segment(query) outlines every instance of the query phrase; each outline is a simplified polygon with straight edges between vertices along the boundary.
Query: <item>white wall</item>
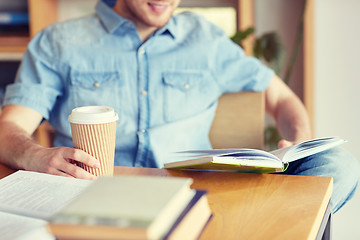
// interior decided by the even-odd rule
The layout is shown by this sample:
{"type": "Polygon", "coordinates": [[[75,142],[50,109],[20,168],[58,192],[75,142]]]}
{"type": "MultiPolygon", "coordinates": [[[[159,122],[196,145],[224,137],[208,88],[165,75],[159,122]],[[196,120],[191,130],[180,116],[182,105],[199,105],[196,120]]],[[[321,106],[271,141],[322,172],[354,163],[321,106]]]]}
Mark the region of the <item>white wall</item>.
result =
{"type": "MultiPolygon", "coordinates": [[[[348,140],[344,147],[354,154],[360,160],[360,110],[359,106],[360,100],[360,67],[359,63],[360,51],[359,45],[360,41],[360,30],[359,26],[360,20],[360,1],[356,0],[315,0],[315,20],[314,24],[315,32],[315,92],[315,136],[334,135],[338,135],[348,140]]],[[[359,226],[360,216],[360,190],[358,189],[354,198],[342,209],[334,217],[334,239],[348,239],[353,240],[360,239],[360,230],[359,226]]]]}
{"type": "Polygon", "coordinates": [[[344,146],[356,155],[360,159],[360,109],[358,106],[360,102],[360,63],[359,65],[360,51],[359,45],[360,43],[360,0],[315,0],[315,76],[315,136],[332,135],[338,135],[350,141],[344,146]]]}

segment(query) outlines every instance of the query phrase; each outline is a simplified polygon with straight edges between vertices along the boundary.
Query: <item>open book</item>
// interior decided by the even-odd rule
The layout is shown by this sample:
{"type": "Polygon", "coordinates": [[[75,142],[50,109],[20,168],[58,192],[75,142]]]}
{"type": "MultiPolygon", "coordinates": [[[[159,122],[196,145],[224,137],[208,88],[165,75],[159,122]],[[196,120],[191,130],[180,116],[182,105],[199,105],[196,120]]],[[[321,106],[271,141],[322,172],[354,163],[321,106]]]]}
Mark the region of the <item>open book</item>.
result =
{"type": "Polygon", "coordinates": [[[344,143],[345,141],[338,137],[328,137],[326,138],[319,138],[303,142],[296,145],[268,152],[256,149],[223,149],[201,150],[188,151],[177,153],[183,160],[173,162],[165,163],[163,168],[182,169],[196,169],[217,170],[228,171],[251,172],[259,173],[282,172],[286,170],[290,162],[324,151],[344,143]]]}
{"type": "Polygon", "coordinates": [[[11,239],[38,239],[49,240],[55,239],[46,229],[47,221],[83,191],[92,181],[86,180],[70,178],[34,172],[20,170],[0,180],[0,222],[3,224],[0,228],[0,238],[4,240],[11,239]]]}

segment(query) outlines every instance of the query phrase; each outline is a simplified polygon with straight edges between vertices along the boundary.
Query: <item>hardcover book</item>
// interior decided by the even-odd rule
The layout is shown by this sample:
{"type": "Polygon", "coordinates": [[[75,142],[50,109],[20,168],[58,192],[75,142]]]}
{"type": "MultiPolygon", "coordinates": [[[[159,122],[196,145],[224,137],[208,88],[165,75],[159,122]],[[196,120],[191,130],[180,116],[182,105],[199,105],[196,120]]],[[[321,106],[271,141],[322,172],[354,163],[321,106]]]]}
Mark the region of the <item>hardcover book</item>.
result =
{"type": "Polygon", "coordinates": [[[328,137],[326,138],[320,138],[307,141],[288,147],[269,152],[256,149],[223,149],[201,150],[192,150],[178,153],[179,157],[185,159],[164,164],[164,168],[175,169],[203,169],[208,170],[231,171],[261,173],[282,172],[286,170],[290,162],[321,152],[342,144],[346,141],[338,137],[328,137]]]}
{"type": "Polygon", "coordinates": [[[167,178],[156,176],[127,176],[123,176],[105,177],[101,177],[97,180],[71,203],[64,208],[50,220],[49,230],[59,239],[163,239],[167,236],[168,239],[178,239],[178,232],[185,232],[189,229],[184,222],[188,218],[187,222],[192,222],[194,228],[200,232],[208,220],[211,213],[208,206],[205,193],[198,192],[190,188],[193,179],[187,178],[177,178],[175,177],[167,178]],[[198,223],[193,219],[197,219],[198,223]]]}

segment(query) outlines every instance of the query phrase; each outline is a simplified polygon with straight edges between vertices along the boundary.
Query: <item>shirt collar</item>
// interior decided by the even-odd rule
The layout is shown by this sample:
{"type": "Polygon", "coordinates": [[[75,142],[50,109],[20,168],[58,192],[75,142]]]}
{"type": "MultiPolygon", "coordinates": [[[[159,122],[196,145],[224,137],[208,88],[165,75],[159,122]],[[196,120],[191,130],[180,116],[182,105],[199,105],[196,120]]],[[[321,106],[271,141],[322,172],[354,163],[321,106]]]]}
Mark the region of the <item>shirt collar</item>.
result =
{"type": "Polygon", "coordinates": [[[159,34],[164,34],[168,33],[171,37],[175,39],[176,37],[176,25],[174,17],[174,15],[165,26],[161,28],[156,31],[156,36],[157,34],[161,35],[159,34]]]}
{"type": "Polygon", "coordinates": [[[111,7],[102,1],[101,0],[97,2],[95,9],[96,13],[104,25],[106,30],[110,33],[112,33],[118,28],[122,25],[129,21],[129,20],[126,19],[117,14],[111,7]]]}
{"type": "MultiPolygon", "coordinates": [[[[96,13],[104,25],[106,29],[109,33],[112,33],[121,26],[129,22],[129,20],[122,17],[113,10],[109,4],[105,2],[100,0],[101,1],[98,1],[95,8],[96,12],[96,13]]],[[[174,39],[176,35],[176,25],[174,17],[172,17],[167,24],[163,27],[157,30],[154,35],[157,35],[169,33],[174,39]]]]}

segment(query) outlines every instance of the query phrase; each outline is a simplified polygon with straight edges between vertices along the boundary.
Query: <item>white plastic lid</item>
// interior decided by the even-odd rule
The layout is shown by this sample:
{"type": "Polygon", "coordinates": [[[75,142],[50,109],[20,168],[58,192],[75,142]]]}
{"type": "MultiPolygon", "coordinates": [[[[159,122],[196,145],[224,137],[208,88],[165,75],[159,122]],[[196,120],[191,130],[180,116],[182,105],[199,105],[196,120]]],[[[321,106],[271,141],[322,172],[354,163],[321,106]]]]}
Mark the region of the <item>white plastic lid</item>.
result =
{"type": "Polygon", "coordinates": [[[84,107],[80,107],[73,109],[71,114],[69,115],[68,120],[69,122],[77,124],[101,124],[113,122],[118,120],[118,115],[115,113],[113,108],[105,106],[86,106],[84,107]]]}

